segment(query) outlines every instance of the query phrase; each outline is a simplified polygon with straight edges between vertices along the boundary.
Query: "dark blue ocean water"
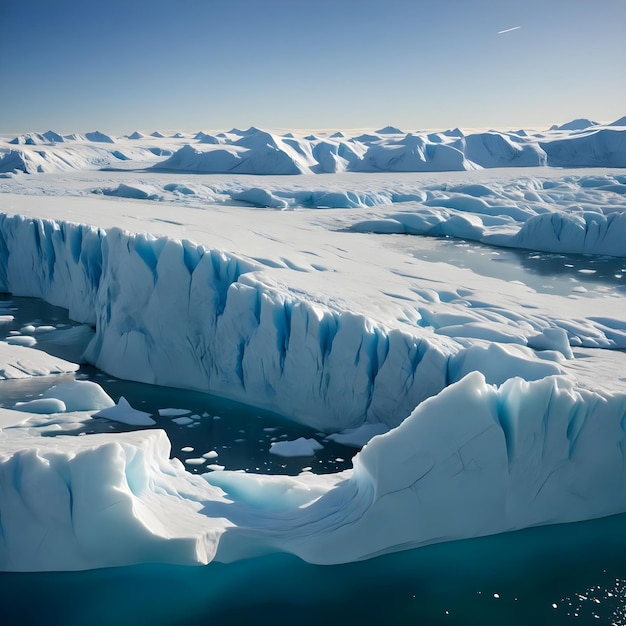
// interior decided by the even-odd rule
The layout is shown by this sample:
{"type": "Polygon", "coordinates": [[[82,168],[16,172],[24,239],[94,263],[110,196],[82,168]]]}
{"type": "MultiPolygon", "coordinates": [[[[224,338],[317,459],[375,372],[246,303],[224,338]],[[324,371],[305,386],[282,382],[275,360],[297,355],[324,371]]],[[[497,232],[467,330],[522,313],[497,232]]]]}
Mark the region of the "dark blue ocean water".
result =
{"type": "Polygon", "coordinates": [[[437,545],[381,557],[366,562],[335,566],[313,566],[286,555],[276,555],[228,564],[211,564],[202,568],[151,565],[71,573],[17,574],[0,572],[0,622],[5,626],[49,625],[78,626],[138,625],[185,626],[217,624],[221,626],[261,624],[286,625],[356,624],[411,625],[494,625],[626,624],[626,514],[590,522],[531,529],[509,534],[437,545]]]}

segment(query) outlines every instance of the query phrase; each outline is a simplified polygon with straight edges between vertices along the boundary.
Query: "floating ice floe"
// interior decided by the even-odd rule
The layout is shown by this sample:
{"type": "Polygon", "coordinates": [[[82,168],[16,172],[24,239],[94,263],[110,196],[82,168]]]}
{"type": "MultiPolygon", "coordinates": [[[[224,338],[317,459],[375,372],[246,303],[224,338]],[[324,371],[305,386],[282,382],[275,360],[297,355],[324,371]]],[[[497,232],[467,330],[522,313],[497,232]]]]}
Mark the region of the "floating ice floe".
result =
{"type": "Polygon", "coordinates": [[[626,437],[620,419],[626,409],[625,395],[619,397],[578,390],[564,377],[549,377],[532,383],[513,378],[498,388],[487,383],[475,372],[419,406],[398,428],[374,438],[354,459],[354,470],[334,475],[264,476],[231,471],[191,476],[176,459],[169,459],[169,442],[161,430],[81,437],[39,437],[19,428],[5,430],[0,441],[0,494],[4,529],[0,541],[0,568],[15,570],[76,569],[146,562],[205,563],[214,559],[228,561],[274,550],[291,552],[314,563],[341,563],[426,544],[549,523],[574,521],[623,511],[626,506],[622,451],[626,437]]]}
{"type": "Polygon", "coordinates": [[[137,426],[147,426],[154,425],[156,422],[151,418],[150,413],[145,412],[134,409],[122,395],[116,405],[104,408],[93,414],[92,417],[97,418],[105,418],[114,421],[137,426]]]}
{"type": "Polygon", "coordinates": [[[277,441],[270,444],[269,452],[274,455],[286,457],[298,457],[313,456],[315,452],[322,449],[324,447],[319,442],[311,438],[301,437],[292,441],[277,441]]]}
{"type": "Polygon", "coordinates": [[[0,341],[0,380],[25,378],[33,376],[48,376],[56,374],[69,373],[78,371],[79,365],[49,355],[44,352],[20,345],[12,345],[0,341]]]}

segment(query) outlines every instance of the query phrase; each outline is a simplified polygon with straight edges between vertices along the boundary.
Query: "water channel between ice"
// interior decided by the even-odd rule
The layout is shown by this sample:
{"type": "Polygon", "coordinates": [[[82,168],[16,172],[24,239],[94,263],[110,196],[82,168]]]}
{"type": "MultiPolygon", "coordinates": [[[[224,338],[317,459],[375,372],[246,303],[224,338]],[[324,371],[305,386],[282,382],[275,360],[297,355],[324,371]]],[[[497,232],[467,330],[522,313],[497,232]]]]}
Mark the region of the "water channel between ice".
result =
{"type": "MultiPolygon", "coordinates": [[[[269,412],[205,393],[133,382],[113,377],[89,365],[82,365],[75,378],[97,382],[117,403],[121,395],[136,409],[150,413],[157,423],[152,427],[165,430],[172,444],[172,455],[184,462],[190,459],[199,459],[208,452],[216,452],[217,456],[199,465],[187,464],[187,470],[196,474],[207,470],[207,466],[216,465],[227,469],[276,474],[297,474],[307,468],[316,473],[336,472],[351,467],[351,458],[358,450],[327,440],[325,433],[318,432],[269,412]],[[316,439],[323,447],[310,457],[283,457],[268,453],[273,441],[291,441],[301,437],[316,439]],[[189,423],[178,424],[181,416],[161,416],[158,409],[173,409],[188,411],[183,415],[189,423]]],[[[40,299],[15,297],[0,294],[0,307],[15,317],[13,324],[0,329],[0,338],[16,332],[28,325],[64,327],[73,324],[64,309],[50,305],[40,299]]],[[[0,381],[0,407],[13,408],[16,403],[34,399],[62,378],[55,377],[35,377],[31,379],[0,381]]],[[[139,428],[102,418],[94,418],[77,430],[57,433],[74,435],[102,432],[123,432],[139,428]]],[[[66,346],[52,350],[46,348],[45,337],[41,336],[42,340],[39,346],[57,356],[75,362],[81,359],[74,346],[66,346]]]]}
{"type": "MultiPolygon", "coordinates": [[[[217,452],[217,457],[200,465],[188,465],[188,470],[195,473],[206,471],[207,466],[217,465],[225,468],[265,473],[296,474],[305,469],[318,473],[336,472],[350,467],[356,449],[327,440],[325,434],[266,411],[200,392],[143,384],[116,378],[87,365],[82,366],[76,377],[97,382],[117,402],[123,395],[134,408],[151,413],[157,424],[153,427],[165,429],[172,444],[172,454],[184,462],[211,451],[217,452]],[[299,437],[314,438],[324,446],[311,457],[287,458],[269,454],[270,444],[275,441],[293,440],[299,437]],[[159,409],[183,409],[196,418],[187,424],[178,424],[171,416],[159,416],[159,409]]],[[[585,255],[569,255],[493,247],[452,238],[436,238],[395,235],[375,235],[384,239],[384,244],[428,262],[445,262],[478,274],[508,281],[520,281],[538,292],[577,297],[623,297],[626,293],[626,259],[585,255]]],[[[0,328],[0,338],[17,333],[26,325],[63,327],[74,324],[64,309],[50,305],[39,299],[14,297],[0,294],[0,307],[15,316],[14,324],[0,328]]],[[[33,399],[55,383],[54,378],[0,382],[0,406],[12,408],[16,403],[33,399]]],[[[137,428],[104,419],[94,419],[72,434],[103,432],[122,432],[137,428]]],[[[73,361],[81,359],[74,345],[53,349],[55,355],[73,361]]],[[[47,350],[45,341],[38,347],[47,350]]]]}
{"type": "Polygon", "coordinates": [[[551,253],[512,248],[493,247],[475,242],[452,238],[436,238],[399,235],[376,235],[385,238],[385,244],[425,261],[447,263],[460,268],[466,268],[477,274],[507,281],[520,281],[537,292],[565,296],[589,296],[626,295],[626,258],[603,256],[551,253]]]}

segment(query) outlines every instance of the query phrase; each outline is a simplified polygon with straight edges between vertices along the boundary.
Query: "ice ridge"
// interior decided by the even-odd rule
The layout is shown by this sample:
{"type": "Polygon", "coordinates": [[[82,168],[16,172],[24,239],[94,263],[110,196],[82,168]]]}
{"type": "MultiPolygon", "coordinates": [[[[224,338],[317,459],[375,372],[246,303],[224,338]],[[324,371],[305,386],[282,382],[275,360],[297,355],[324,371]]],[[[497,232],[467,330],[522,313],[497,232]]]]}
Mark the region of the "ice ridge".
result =
{"type": "Polygon", "coordinates": [[[77,135],[62,136],[49,130],[45,134],[31,133],[0,142],[0,173],[31,173],[118,166],[121,160],[162,171],[267,175],[287,175],[308,173],[369,172],[428,172],[469,170],[483,168],[547,166],[564,167],[626,167],[626,131],[618,119],[613,125],[601,126],[587,121],[575,120],[569,124],[542,133],[521,131],[462,132],[458,129],[435,133],[417,132],[404,134],[396,128],[388,127],[354,136],[335,133],[330,135],[297,137],[292,132],[281,135],[253,127],[243,131],[235,129],[214,135],[201,132],[192,137],[179,134],[167,138],[157,132],[147,136],[137,132],[128,136],[115,138],[98,131],[77,135]]]}

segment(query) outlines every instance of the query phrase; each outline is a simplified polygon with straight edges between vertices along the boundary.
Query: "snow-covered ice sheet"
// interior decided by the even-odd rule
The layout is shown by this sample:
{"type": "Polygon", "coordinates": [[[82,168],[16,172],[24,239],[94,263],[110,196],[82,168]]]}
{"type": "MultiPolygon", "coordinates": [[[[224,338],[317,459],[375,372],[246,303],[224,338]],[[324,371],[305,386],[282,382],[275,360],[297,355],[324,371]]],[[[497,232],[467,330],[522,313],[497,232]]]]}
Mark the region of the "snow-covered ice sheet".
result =
{"type": "MultiPolygon", "coordinates": [[[[39,297],[68,309],[72,318],[96,329],[85,333],[85,360],[121,378],[208,391],[269,409],[329,433],[378,433],[354,459],[354,470],[331,476],[266,477],[231,471],[192,475],[169,455],[169,442],[162,431],[104,435],[41,437],[48,415],[26,420],[5,413],[0,439],[0,509],[2,516],[0,567],[7,569],[76,569],[152,561],[191,563],[235,559],[281,549],[315,562],[344,562],[433,542],[612,514],[626,510],[623,452],[626,403],[623,382],[626,323],[623,289],[554,295],[450,265],[419,260],[377,233],[457,236],[499,246],[625,256],[626,177],[619,168],[623,127],[583,129],[553,129],[542,137],[496,133],[378,134],[353,138],[295,139],[254,131],[197,136],[195,148],[176,147],[177,138],[31,138],[10,146],[36,152],[46,140],[41,173],[9,175],[0,181],[0,291],[39,297]],[[120,150],[127,170],[72,173],[92,151],[120,150]],[[597,170],[512,169],[483,172],[476,167],[553,164],[607,166],[597,170]],[[188,171],[225,172],[235,167],[237,172],[303,174],[297,177],[197,176],[188,171]],[[445,175],[405,173],[450,169],[469,170],[445,175]],[[65,173],[47,167],[66,153],[65,173]],[[170,149],[169,162],[146,149],[170,149]],[[151,171],[130,171],[137,165],[159,165],[151,171]],[[367,174],[382,168],[403,174],[367,174]],[[311,174],[344,171],[325,178],[311,174]]],[[[103,408],[124,419],[130,406],[103,408]]]]}

